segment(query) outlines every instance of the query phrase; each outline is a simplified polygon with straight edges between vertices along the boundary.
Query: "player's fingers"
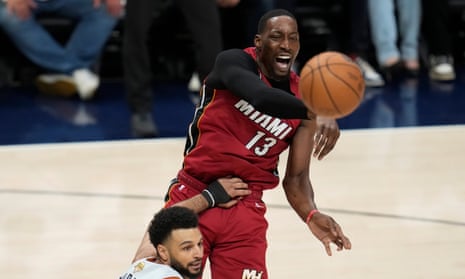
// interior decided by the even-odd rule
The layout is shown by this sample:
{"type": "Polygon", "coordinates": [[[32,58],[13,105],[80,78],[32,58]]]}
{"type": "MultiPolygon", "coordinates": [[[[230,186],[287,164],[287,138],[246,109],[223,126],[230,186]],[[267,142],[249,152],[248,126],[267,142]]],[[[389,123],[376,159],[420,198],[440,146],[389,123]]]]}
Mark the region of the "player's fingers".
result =
{"type": "Polygon", "coordinates": [[[322,241],[324,245],[326,252],[328,256],[332,256],[332,253],[330,245],[331,244],[331,240],[327,237],[322,240],[322,241]]]}
{"type": "Polygon", "coordinates": [[[233,184],[234,182],[235,188],[248,188],[248,184],[242,181],[242,180],[238,178],[233,181],[232,180],[233,184]]]}
{"type": "Polygon", "coordinates": [[[321,141],[322,139],[326,137],[327,131],[327,129],[325,125],[318,125],[317,128],[317,132],[316,130],[315,137],[316,137],[315,140],[321,141]]]}
{"type": "Polygon", "coordinates": [[[227,180],[228,178],[231,182],[235,183],[239,183],[243,182],[242,179],[241,179],[238,177],[228,177],[227,180]]]}
{"type": "Polygon", "coordinates": [[[345,236],[343,236],[341,240],[343,244],[344,249],[349,249],[347,250],[351,249],[352,245],[351,246],[351,242],[349,238],[345,236]]]}
{"type": "Polygon", "coordinates": [[[242,197],[250,195],[252,191],[248,189],[236,189],[234,192],[234,196],[232,197],[242,197]]]}
{"type": "Polygon", "coordinates": [[[239,183],[241,184],[236,184],[235,187],[236,190],[248,190],[248,185],[243,183],[239,183]]]}
{"type": "Polygon", "coordinates": [[[315,135],[314,142],[314,157],[318,158],[325,146],[326,140],[324,135],[320,133],[319,133],[315,135]]]}
{"type": "Polygon", "coordinates": [[[237,177],[227,177],[229,178],[224,178],[226,179],[231,183],[235,184],[235,187],[238,188],[246,188],[248,187],[247,183],[244,182],[241,178],[237,177]]]}
{"type": "Polygon", "coordinates": [[[336,222],[334,227],[337,241],[341,243],[343,248],[347,249],[351,249],[351,243],[348,237],[345,236],[343,232],[341,227],[340,227],[336,222]]]}
{"type": "Polygon", "coordinates": [[[319,158],[321,152],[322,146],[320,144],[316,144],[314,147],[313,157],[318,158],[319,158]]]}
{"type": "Polygon", "coordinates": [[[335,239],[333,242],[337,247],[337,251],[339,251],[343,250],[343,244],[341,239],[339,238],[335,239]]]}
{"type": "Polygon", "coordinates": [[[328,141],[326,141],[321,151],[318,156],[318,160],[322,160],[333,148],[333,145],[329,144],[328,141]]]}
{"type": "Polygon", "coordinates": [[[323,159],[328,153],[332,151],[335,146],[338,139],[340,135],[339,133],[333,133],[325,137],[325,141],[326,140],[324,147],[320,153],[318,157],[319,160],[323,159]]]}
{"type": "Polygon", "coordinates": [[[339,225],[334,221],[333,221],[330,226],[330,231],[333,236],[333,237],[337,238],[338,237],[342,234],[342,231],[339,225]]]}
{"type": "Polygon", "coordinates": [[[327,143],[331,148],[332,150],[336,144],[337,141],[340,136],[340,134],[338,131],[337,133],[333,134],[332,135],[328,137],[328,141],[327,143]]]}

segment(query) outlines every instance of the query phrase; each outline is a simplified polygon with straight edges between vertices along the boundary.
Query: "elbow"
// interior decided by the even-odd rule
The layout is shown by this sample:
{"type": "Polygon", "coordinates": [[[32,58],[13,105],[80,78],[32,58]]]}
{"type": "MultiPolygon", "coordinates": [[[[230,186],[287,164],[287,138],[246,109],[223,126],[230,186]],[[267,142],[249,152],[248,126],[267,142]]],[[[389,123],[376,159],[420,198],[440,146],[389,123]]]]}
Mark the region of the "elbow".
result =
{"type": "Polygon", "coordinates": [[[299,188],[299,186],[304,185],[306,185],[309,180],[309,176],[304,172],[302,172],[295,175],[288,175],[283,179],[282,184],[285,190],[286,189],[292,189],[299,188]]]}

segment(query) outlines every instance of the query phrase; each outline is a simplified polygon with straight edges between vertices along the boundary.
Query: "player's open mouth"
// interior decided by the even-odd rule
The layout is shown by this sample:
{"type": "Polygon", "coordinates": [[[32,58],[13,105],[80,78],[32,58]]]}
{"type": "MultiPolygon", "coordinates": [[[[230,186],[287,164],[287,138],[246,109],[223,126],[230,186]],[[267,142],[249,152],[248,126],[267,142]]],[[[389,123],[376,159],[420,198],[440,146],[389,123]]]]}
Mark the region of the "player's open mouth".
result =
{"type": "Polygon", "coordinates": [[[277,57],[276,58],[275,60],[277,65],[280,70],[284,70],[286,71],[288,70],[290,66],[291,56],[287,55],[281,55],[277,57]]]}
{"type": "Polygon", "coordinates": [[[192,263],[191,262],[190,266],[195,269],[201,269],[202,266],[202,262],[200,261],[196,261],[192,263]]]}

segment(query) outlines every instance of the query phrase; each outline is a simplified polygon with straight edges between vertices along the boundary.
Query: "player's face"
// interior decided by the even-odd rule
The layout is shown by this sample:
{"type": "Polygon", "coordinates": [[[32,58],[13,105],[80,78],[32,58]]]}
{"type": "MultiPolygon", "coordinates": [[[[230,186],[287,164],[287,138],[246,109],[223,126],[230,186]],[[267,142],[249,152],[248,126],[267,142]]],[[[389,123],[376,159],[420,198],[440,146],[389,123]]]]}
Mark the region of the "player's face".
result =
{"type": "Polygon", "coordinates": [[[191,229],[177,229],[172,232],[167,247],[169,251],[170,261],[170,265],[186,278],[196,278],[202,273],[202,267],[203,247],[201,234],[198,228],[193,228],[191,229]]]}
{"type": "Polygon", "coordinates": [[[268,19],[264,32],[255,36],[255,45],[257,49],[257,60],[260,67],[264,74],[269,78],[277,80],[282,80],[288,78],[292,66],[299,52],[300,46],[299,36],[297,22],[292,18],[288,16],[279,16],[268,19]]]}

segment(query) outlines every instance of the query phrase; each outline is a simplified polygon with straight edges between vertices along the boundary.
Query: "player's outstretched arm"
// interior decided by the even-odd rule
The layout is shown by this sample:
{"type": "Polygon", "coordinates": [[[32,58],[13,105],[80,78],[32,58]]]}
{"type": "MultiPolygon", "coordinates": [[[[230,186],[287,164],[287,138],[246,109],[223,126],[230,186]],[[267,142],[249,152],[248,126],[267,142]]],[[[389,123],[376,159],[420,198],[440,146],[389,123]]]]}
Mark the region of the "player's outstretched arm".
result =
{"type": "Polygon", "coordinates": [[[324,244],[327,254],[332,255],[330,245],[332,243],[336,244],[339,250],[351,248],[350,241],[343,233],[339,225],[329,216],[319,212],[314,201],[314,193],[309,174],[311,156],[313,152],[314,142],[317,127],[316,120],[308,120],[302,122],[295,135],[290,147],[285,176],[283,180],[283,185],[286,196],[290,204],[303,221],[306,223],[314,235],[324,244]]]}

